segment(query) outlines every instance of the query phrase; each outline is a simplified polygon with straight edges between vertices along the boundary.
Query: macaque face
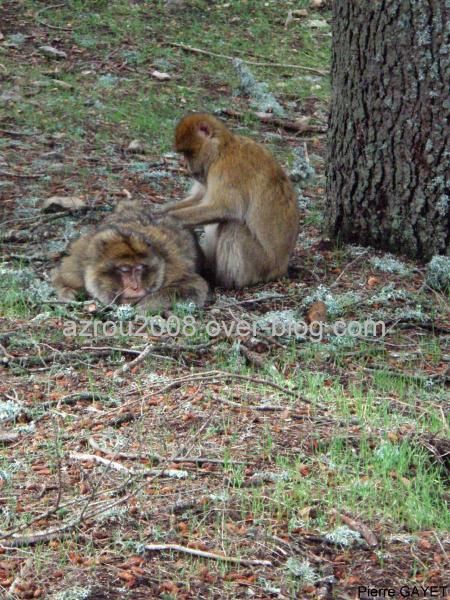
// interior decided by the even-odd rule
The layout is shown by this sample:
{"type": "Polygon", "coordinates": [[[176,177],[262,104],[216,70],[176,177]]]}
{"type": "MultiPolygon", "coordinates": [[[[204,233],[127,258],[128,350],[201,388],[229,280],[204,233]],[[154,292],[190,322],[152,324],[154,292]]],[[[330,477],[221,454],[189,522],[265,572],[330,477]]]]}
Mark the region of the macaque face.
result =
{"type": "Polygon", "coordinates": [[[144,286],[143,275],[145,271],[145,264],[137,264],[135,265],[123,265],[117,268],[117,271],[121,279],[122,295],[122,300],[129,299],[139,299],[145,296],[148,292],[144,286]]]}
{"type": "Polygon", "coordinates": [[[183,156],[182,162],[187,165],[190,172],[194,178],[203,183],[205,182],[208,168],[212,158],[215,153],[215,147],[212,130],[208,123],[201,120],[193,127],[186,129],[182,126],[177,129],[175,144],[175,150],[183,156]]]}
{"type": "Polygon", "coordinates": [[[112,271],[110,271],[111,283],[111,290],[114,290],[116,298],[115,302],[122,303],[135,303],[147,296],[157,291],[161,286],[164,273],[164,262],[158,257],[149,256],[148,258],[143,258],[141,262],[122,262],[112,265],[112,271]]]}
{"type": "Polygon", "coordinates": [[[146,297],[158,291],[164,283],[165,271],[165,259],[155,252],[149,243],[138,235],[134,236],[128,233],[122,233],[115,230],[106,230],[98,235],[94,243],[92,263],[86,267],[84,280],[85,287],[89,294],[105,303],[136,304],[146,297]]]}

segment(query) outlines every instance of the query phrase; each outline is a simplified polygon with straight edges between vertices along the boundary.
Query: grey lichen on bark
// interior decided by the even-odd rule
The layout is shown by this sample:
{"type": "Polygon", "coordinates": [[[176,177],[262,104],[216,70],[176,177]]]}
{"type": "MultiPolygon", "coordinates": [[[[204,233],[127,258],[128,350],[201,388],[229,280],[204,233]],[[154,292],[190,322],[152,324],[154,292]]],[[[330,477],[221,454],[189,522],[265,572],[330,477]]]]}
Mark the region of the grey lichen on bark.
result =
{"type": "Polygon", "coordinates": [[[326,223],[329,234],[349,241],[427,259],[436,254],[450,254],[450,104],[449,93],[450,71],[450,2],[445,0],[335,0],[333,10],[333,42],[332,77],[333,89],[330,116],[326,223]]]}

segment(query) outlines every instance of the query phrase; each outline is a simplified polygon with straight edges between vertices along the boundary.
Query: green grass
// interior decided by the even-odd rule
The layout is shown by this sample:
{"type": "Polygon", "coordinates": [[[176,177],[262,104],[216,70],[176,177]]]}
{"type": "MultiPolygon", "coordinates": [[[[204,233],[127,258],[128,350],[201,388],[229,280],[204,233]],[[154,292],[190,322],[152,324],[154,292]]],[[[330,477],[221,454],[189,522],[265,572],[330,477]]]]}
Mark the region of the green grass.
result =
{"type": "MultiPolygon", "coordinates": [[[[25,82],[44,82],[47,86],[38,88],[38,93],[13,105],[11,115],[19,125],[50,133],[64,132],[67,138],[80,141],[92,131],[101,130],[101,143],[124,143],[125,136],[140,137],[157,153],[170,150],[174,122],[188,110],[213,110],[221,106],[229,106],[228,93],[221,95],[217,87],[237,89],[238,80],[231,62],[225,59],[194,54],[169,46],[170,41],[232,56],[244,57],[257,62],[296,62],[316,68],[328,69],[330,54],[330,41],[322,32],[310,28],[305,18],[284,29],[289,3],[230,2],[227,8],[207,2],[196,2],[191,10],[184,10],[182,20],[175,12],[167,27],[168,12],[163,2],[140,3],[132,4],[123,1],[90,3],[73,0],[66,5],[43,12],[39,18],[55,26],[73,27],[72,31],[64,32],[64,39],[72,42],[80,51],[75,55],[69,47],[67,52],[80,64],[75,69],[69,68],[66,62],[56,63],[42,58],[32,67],[26,64],[19,65],[6,54],[4,63],[25,82]],[[172,80],[163,83],[155,81],[149,75],[153,63],[167,61],[172,80]],[[118,63],[127,65],[106,88],[101,84],[118,63]],[[59,79],[73,86],[73,90],[64,90],[51,82],[51,78],[59,79]],[[92,68],[91,59],[95,53],[96,62],[103,61],[102,69],[92,68]],[[229,35],[229,22],[233,23],[233,37],[229,35]],[[277,33],[277,45],[272,43],[277,33]]],[[[328,78],[320,78],[319,83],[309,81],[309,73],[282,67],[267,68],[249,65],[257,79],[266,82],[273,93],[300,101],[312,95],[326,101],[329,95],[328,78]]],[[[36,12],[42,9],[42,3],[28,0],[25,4],[29,10],[36,12]]],[[[254,121],[251,117],[247,123],[254,130],[254,121]]],[[[311,13],[310,19],[324,17],[311,13]]]]}
{"type": "MultiPolygon", "coordinates": [[[[247,488],[241,498],[242,511],[250,510],[257,521],[287,521],[294,524],[303,519],[302,510],[311,505],[320,504],[319,513],[325,516],[329,509],[342,507],[368,521],[382,523],[387,530],[405,529],[412,532],[422,529],[433,528],[443,532],[448,530],[450,520],[446,500],[445,472],[430,463],[430,458],[423,449],[407,442],[395,444],[380,439],[375,447],[362,437],[357,448],[346,439],[334,438],[324,452],[324,448],[320,445],[317,458],[307,459],[306,465],[311,470],[309,475],[301,475],[300,465],[305,459],[290,464],[282,461],[283,471],[289,475],[289,481],[279,481],[270,497],[263,497],[260,489],[253,490],[249,496],[247,488]]],[[[326,521],[318,515],[317,519],[325,526],[326,521]]]]}

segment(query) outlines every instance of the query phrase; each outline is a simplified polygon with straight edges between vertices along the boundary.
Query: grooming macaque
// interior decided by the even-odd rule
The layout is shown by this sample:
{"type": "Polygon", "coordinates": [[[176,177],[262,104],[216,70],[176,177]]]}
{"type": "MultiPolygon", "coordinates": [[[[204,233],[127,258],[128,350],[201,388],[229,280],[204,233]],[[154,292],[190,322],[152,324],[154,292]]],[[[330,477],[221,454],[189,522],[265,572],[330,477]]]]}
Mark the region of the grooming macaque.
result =
{"type": "Polygon", "coordinates": [[[191,227],[205,224],[205,235],[202,244],[208,263],[218,285],[228,288],[238,288],[279,278],[286,274],[289,258],[297,240],[299,216],[295,195],[289,179],[270,153],[260,144],[246,137],[233,134],[218,119],[206,114],[193,114],[183,118],[177,126],[175,134],[175,150],[183,154],[195,182],[189,197],[164,209],[170,214],[181,220],[184,225],[191,227]]]}
{"type": "Polygon", "coordinates": [[[144,309],[158,310],[170,307],[174,298],[190,300],[203,307],[208,293],[208,284],[199,274],[202,267],[203,256],[194,233],[183,229],[179,221],[167,215],[156,220],[153,214],[135,201],[122,201],[113,214],[102,222],[96,231],[81,238],[71,244],[68,256],[63,259],[61,265],[52,272],[52,279],[61,301],[72,301],[79,291],[86,291],[93,297],[105,303],[133,304],[144,309]]]}

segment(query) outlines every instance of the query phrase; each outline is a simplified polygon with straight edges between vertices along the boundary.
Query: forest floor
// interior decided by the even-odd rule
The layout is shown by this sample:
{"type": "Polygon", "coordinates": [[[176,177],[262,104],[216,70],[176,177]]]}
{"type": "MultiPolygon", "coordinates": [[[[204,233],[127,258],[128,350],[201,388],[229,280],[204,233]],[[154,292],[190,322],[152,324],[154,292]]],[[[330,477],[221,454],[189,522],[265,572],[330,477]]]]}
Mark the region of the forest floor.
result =
{"type": "Polygon", "coordinates": [[[0,293],[0,597],[63,600],[177,598],[367,598],[374,589],[385,588],[420,598],[425,587],[448,585],[450,542],[448,501],[449,297],[427,286],[426,266],[360,247],[331,244],[322,234],[330,46],[329,13],[301,1],[188,2],[191,7],[167,9],[163,2],[70,0],[53,4],[20,0],[1,2],[0,45],[0,293]],[[239,291],[219,291],[202,312],[179,303],[157,323],[151,316],[143,323],[126,312],[88,301],[66,306],[57,302],[48,277],[69,242],[102,218],[120,199],[132,196],[149,204],[182,197],[190,180],[171,150],[176,120],[189,110],[216,112],[235,130],[265,143],[295,178],[303,224],[287,279],[239,291]],[[44,212],[41,204],[51,196],[76,197],[84,205],[76,211],[44,212]],[[305,335],[301,325],[314,306],[328,322],[305,335]],[[347,323],[345,335],[335,329],[337,320],[347,323]],[[198,550],[215,554],[212,558],[192,555],[198,550]]]}

